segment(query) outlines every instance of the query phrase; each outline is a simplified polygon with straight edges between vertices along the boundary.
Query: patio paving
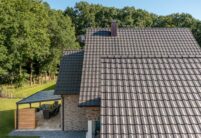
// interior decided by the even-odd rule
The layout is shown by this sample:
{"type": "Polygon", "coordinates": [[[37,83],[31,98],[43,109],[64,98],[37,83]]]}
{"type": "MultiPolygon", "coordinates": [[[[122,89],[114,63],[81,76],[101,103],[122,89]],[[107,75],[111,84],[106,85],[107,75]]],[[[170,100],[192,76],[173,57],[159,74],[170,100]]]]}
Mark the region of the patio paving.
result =
{"type": "Polygon", "coordinates": [[[85,138],[86,136],[86,132],[84,131],[25,131],[16,130],[12,131],[9,135],[10,136],[40,136],[40,138],[85,138]]]}
{"type": "Polygon", "coordinates": [[[37,122],[37,126],[35,130],[61,130],[61,114],[60,114],[61,112],[55,116],[50,118],[51,119],[44,119],[43,114],[43,112],[41,111],[36,113],[37,122]]]}

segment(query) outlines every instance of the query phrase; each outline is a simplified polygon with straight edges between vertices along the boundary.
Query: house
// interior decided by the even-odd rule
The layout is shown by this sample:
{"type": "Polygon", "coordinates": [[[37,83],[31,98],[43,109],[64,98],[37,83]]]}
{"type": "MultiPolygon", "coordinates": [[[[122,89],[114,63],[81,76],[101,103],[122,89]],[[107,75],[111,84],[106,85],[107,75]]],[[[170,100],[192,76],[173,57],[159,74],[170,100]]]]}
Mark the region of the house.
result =
{"type": "Polygon", "coordinates": [[[95,135],[99,135],[103,138],[108,137],[122,138],[133,137],[201,137],[201,49],[189,29],[183,28],[118,28],[116,23],[112,22],[111,28],[89,28],[86,33],[85,40],[85,46],[83,50],[71,51],[66,51],[62,59],[60,69],[59,75],[55,91],[55,95],[61,95],[62,99],[62,130],[67,131],[74,131],[87,130],[87,137],[91,137],[95,135]]]}

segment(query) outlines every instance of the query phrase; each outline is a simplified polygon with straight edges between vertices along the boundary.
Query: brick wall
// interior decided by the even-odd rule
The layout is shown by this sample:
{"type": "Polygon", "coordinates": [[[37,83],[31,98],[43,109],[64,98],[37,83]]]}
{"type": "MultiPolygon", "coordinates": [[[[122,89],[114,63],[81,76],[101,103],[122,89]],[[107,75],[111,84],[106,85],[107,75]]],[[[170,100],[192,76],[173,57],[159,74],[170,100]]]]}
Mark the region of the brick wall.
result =
{"type": "Polygon", "coordinates": [[[75,130],[76,131],[83,130],[87,130],[87,123],[86,112],[85,108],[82,108],[78,107],[79,97],[79,95],[65,95],[64,98],[64,130],[67,131],[75,130]]]}
{"type": "Polygon", "coordinates": [[[100,107],[78,107],[79,99],[79,95],[64,95],[64,130],[67,131],[72,131],[72,130],[76,131],[83,130],[87,130],[88,120],[92,120],[96,121],[100,119],[100,107]]]}
{"type": "Polygon", "coordinates": [[[86,117],[88,120],[92,120],[95,121],[100,120],[100,107],[86,107],[86,117]]]}

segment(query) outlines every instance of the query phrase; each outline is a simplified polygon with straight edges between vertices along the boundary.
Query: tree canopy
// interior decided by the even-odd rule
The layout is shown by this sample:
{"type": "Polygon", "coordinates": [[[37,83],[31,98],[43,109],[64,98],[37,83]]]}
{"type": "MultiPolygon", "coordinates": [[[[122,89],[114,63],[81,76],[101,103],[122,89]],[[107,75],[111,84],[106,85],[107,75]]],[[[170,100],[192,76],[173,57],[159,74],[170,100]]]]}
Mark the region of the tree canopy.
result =
{"type": "Polygon", "coordinates": [[[159,16],[140,9],[137,9],[133,7],[125,7],[121,9],[94,4],[90,4],[86,2],[80,2],[76,4],[74,8],[68,6],[65,11],[55,10],[51,9],[49,5],[41,0],[0,0],[0,74],[0,83],[5,83],[21,85],[25,81],[33,82],[38,79],[38,82],[42,76],[54,76],[58,71],[58,66],[60,62],[60,58],[62,55],[64,49],[76,49],[81,48],[76,39],[76,36],[84,34],[87,27],[109,27],[112,20],[117,20],[119,27],[186,27],[191,29],[197,41],[201,46],[201,21],[194,18],[189,14],[184,13],[180,14],[177,13],[166,16],[159,16]]]}
{"type": "Polygon", "coordinates": [[[36,0],[4,0],[0,2],[0,66],[0,83],[20,83],[24,80],[30,79],[30,82],[32,82],[34,77],[39,76],[44,74],[48,75],[57,73],[58,64],[59,64],[63,49],[77,48],[79,47],[76,41],[75,31],[70,18],[68,16],[64,16],[62,11],[58,11],[50,9],[47,3],[42,3],[42,1],[36,0]]]}
{"type": "Polygon", "coordinates": [[[80,2],[76,4],[74,8],[68,7],[65,11],[65,15],[66,15],[70,16],[72,20],[75,25],[77,35],[85,33],[86,28],[89,27],[108,27],[110,24],[112,20],[116,20],[118,23],[119,27],[128,27],[126,26],[133,27],[186,27],[191,29],[195,37],[201,46],[201,21],[198,20],[194,18],[189,14],[184,14],[186,13],[179,14],[177,13],[166,16],[159,16],[155,14],[150,13],[144,10],[133,8],[135,7],[125,7],[121,9],[116,8],[112,7],[105,7],[101,5],[94,4],[90,4],[86,2],[80,2]]]}

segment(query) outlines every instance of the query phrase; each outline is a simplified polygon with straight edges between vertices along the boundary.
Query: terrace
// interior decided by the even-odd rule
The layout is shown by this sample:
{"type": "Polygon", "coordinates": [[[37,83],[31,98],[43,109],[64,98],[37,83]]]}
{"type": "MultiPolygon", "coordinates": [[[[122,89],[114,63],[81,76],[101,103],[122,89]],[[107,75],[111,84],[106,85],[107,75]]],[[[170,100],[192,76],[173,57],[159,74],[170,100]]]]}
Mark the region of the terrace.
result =
{"type": "Polygon", "coordinates": [[[61,106],[60,102],[61,96],[55,95],[54,94],[54,90],[50,90],[48,91],[41,91],[19,101],[16,104],[17,109],[16,107],[15,127],[16,129],[21,131],[22,130],[36,131],[47,130],[61,130],[61,119],[60,106],[61,106]],[[19,106],[23,104],[29,104],[29,108],[19,108],[21,107],[19,106]],[[38,103],[40,105],[37,107],[33,107],[32,104],[34,103],[38,103]]]}

